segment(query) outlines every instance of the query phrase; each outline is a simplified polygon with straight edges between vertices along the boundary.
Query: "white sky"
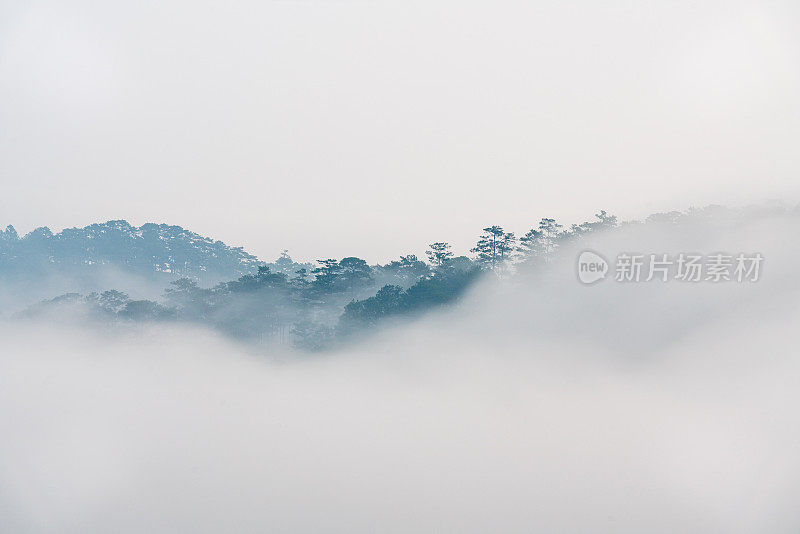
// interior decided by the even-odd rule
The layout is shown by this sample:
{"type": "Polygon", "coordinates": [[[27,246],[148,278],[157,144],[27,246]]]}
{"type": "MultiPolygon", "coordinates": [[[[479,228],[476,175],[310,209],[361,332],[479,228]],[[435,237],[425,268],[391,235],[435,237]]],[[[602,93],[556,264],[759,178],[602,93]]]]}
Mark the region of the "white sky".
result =
{"type": "Polygon", "coordinates": [[[0,2],[0,225],[14,224],[21,233],[46,224],[55,230],[110,219],[177,224],[245,248],[268,260],[287,247],[298,259],[357,255],[376,262],[423,249],[427,242],[449,239],[461,253],[471,246],[481,227],[496,223],[522,233],[546,215],[577,223],[602,208],[627,218],[658,211],[714,203],[739,204],[774,199],[800,201],[800,5],[796,2],[534,2],[285,0],[268,2],[0,2]]]}

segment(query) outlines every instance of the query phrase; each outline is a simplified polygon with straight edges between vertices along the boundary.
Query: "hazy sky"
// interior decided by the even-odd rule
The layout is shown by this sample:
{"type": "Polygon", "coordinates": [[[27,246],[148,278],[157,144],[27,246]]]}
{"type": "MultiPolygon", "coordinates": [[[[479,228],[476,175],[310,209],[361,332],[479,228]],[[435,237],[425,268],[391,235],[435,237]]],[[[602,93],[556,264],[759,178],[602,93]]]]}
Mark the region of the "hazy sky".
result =
{"type": "Polygon", "coordinates": [[[534,2],[289,0],[268,2],[0,2],[0,225],[13,224],[22,232],[44,224],[56,229],[115,218],[179,224],[272,258],[284,247],[300,258],[359,255],[373,261],[421,250],[431,240],[450,240],[462,251],[470,246],[481,227],[494,222],[522,232],[546,215],[574,222],[601,208],[629,217],[706,203],[744,203],[772,198],[799,201],[800,136],[800,5],[796,2],[534,2]]]}

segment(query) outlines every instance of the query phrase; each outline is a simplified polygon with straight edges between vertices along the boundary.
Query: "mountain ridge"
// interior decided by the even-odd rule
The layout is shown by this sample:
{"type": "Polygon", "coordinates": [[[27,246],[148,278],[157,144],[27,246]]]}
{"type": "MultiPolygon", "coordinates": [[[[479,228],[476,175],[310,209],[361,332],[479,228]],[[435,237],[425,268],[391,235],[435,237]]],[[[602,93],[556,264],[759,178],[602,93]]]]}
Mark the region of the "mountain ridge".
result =
{"type": "Polygon", "coordinates": [[[0,233],[0,274],[10,269],[34,267],[42,262],[64,266],[118,265],[140,271],[150,269],[154,273],[166,273],[193,278],[206,283],[228,279],[256,270],[260,262],[256,256],[247,252],[241,247],[232,247],[219,240],[215,240],[179,226],[162,223],[146,223],[139,227],[132,225],[122,218],[101,223],[94,223],[81,228],[71,227],[54,234],[47,226],[39,227],[20,237],[12,224],[0,233]]]}
{"type": "Polygon", "coordinates": [[[81,227],[66,228],[55,234],[46,226],[38,227],[21,237],[11,224],[0,232],[0,303],[13,302],[23,305],[60,293],[94,291],[123,286],[142,298],[157,296],[170,281],[179,278],[189,278],[206,287],[255,272],[264,263],[241,247],[234,247],[179,226],[162,223],[147,223],[137,227],[122,218],[81,227]]]}

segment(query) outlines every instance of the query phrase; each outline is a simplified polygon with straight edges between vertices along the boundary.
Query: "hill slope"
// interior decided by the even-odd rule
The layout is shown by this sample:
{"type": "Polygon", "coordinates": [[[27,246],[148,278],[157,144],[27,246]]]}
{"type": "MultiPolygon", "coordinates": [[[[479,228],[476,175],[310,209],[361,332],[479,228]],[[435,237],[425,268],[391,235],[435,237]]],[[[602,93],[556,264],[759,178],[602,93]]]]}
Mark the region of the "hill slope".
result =
{"type": "Polygon", "coordinates": [[[38,228],[21,238],[12,226],[0,231],[0,302],[20,301],[23,305],[42,298],[69,291],[85,292],[120,286],[139,288],[133,291],[145,297],[161,291],[170,280],[182,277],[192,278],[202,285],[210,285],[256,271],[259,262],[257,258],[238,247],[232,247],[177,226],[149,223],[136,228],[123,219],[90,225],[83,228],[70,228],[55,234],[45,227],[38,228]]]}

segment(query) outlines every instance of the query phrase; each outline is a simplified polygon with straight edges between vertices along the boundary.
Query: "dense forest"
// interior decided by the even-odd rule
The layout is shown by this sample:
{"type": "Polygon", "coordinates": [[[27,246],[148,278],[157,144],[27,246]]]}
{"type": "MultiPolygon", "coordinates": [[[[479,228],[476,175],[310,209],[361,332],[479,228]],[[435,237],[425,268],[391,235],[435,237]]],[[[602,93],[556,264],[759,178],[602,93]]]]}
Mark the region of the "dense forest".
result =
{"type": "Polygon", "coordinates": [[[100,265],[119,267],[126,265],[144,275],[163,276],[163,284],[154,298],[131,297],[131,288],[118,284],[87,292],[70,291],[15,311],[12,317],[125,325],[154,322],[182,323],[208,327],[236,340],[268,346],[290,346],[316,352],[375,331],[388,321],[416,317],[429,311],[456,304],[466,291],[482,277],[510,278],[549,263],[560,248],[599,231],[617,227],[647,224],[685,225],[687,231],[697,219],[726,227],[742,223],[749,208],[734,210],[713,205],[702,209],[654,214],[643,221],[622,222],[602,210],[590,221],[565,227],[552,218],[544,218],[520,236],[497,225],[484,227],[467,255],[456,255],[448,242],[429,243],[423,259],[409,253],[385,264],[371,265],[359,257],[323,258],[311,263],[295,262],[285,250],[274,262],[264,262],[243,251],[174,226],[147,224],[138,229],[121,220],[53,234],[40,228],[20,239],[11,228],[0,236],[0,287],[14,274],[36,280],[45,269],[69,273],[71,269],[91,269],[100,265]],[[214,281],[229,272],[227,279],[214,281]]]}
{"type": "Polygon", "coordinates": [[[314,264],[296,262],[285,252],[273,263],[264,263],[238,249],[194,235],[178,227],[146,225],[138,229],[121,220],[89,227],[79,232],[66,231],[55,236],[39,230],[21,240],[13,234],[8,238],[14,245],[4,253],[6,265],[27,259],[20,251],[41,240],[47,241],[50,257],[62,264],[74,265],[81,262],[117,262],[138,263],[160,272],[167,270],[182,275],[170,282],[159,299],[133,299],[121,287],[85,294],[70,292],[26,308],[16,317],[103,321],[119,323],[165,321],[208,326],[235,339],[267,345],[289,345],[314,352],[371,331],[386,319],[409,317],[456,302],[482,275],[508,276],[523,266],[544,262],[562,243],[594,231],[617,225],[617,219],[601,210],[592,221],[566,228],[551,218],[543,218],[537,225],[519,237],[497,225],[484,228],[469,256],[456,256],[448,242],[434,242],[428,246],[424,260],[410,253],[384,265],[370,265],[363,259],[356,257],[318,259],[314,264]],[[203,283],[210,273],[219,273],[226,269],[250,271],[235,278],[208,286],[203,283]],[[102,239],[116,244],[110,251],[98,246],[102,239]]]}
{"type": "Polygon", "coordinates": [[[48,227],[40,227],[21,237],[12,225],[0,231],[0,314],[67,292],[91,293],[119,286],[139,298],[158,298],[168,283],[182,277],[188,277],[207,287],[253,272],[262,262],[239,247],[232,247],[177,226],[162,224],[145,224],[137,228],[122,219],[78,228],[70,228],[54,234],[48,227]]]}
{"type": "Polygon", "coordinates": [[[7,278],[29,273],[46,274],[50,271],[65,273],[91,272],[108,265],[138,273],[156,276],[160,274],[186,276],[197,280],[201,283],[214,283],[250,272],[259,264],[257,258],[238,247],[232,247],[177,226],[149,223],[136,228],[122,219],[78,228],[71,228],[55,234],[48,227],[39,227],[21,238],[13,226],[0,231],[0,276],[7,278]]]}

